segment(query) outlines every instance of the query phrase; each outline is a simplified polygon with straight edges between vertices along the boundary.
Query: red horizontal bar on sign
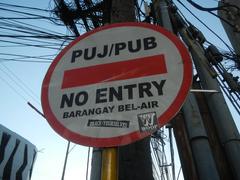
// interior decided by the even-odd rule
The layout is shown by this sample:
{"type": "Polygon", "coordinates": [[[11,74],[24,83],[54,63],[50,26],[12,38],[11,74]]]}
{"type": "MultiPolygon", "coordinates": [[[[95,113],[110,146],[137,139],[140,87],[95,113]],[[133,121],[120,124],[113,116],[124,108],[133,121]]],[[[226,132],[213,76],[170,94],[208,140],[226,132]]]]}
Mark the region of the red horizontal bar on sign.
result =
{"type": "Polygon", "coordinates": [[[118,62],[106,64],[97,65],[88,67],[74,69],[65,71],[64,74],[62,86],[62,89],[75,87],[92,84],[104,82],[108,82],[120,80],[124,80],[148,76],[160,74],[167,73],[167,70],[164,55],[156,55],[154,56],[140,58],[132,60],[118,62]]]}

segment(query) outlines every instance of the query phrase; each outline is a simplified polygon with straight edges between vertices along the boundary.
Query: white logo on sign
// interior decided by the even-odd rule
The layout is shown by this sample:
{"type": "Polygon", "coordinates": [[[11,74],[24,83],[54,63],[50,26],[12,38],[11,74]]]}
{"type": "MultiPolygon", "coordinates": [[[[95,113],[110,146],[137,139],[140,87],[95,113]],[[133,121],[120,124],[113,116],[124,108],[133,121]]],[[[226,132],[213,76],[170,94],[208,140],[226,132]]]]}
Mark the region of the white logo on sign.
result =
{"type": "Polygon", "coordinates": [[[157,121],[156,112],[148,112],[150,113],[139,114],[138,117],[139,124],[140,130],[141,132],[148,131],[154,131],[157,127],[157,121]]]}
{"type": "Polygon", "coordinates": [[[152,118],[156,115],[152,113],[150,114],[143,114],[142,113],[141,118],[143,122],[143,125],[146,126],[152,126],[154,123],[154,119],[152,118]]]}

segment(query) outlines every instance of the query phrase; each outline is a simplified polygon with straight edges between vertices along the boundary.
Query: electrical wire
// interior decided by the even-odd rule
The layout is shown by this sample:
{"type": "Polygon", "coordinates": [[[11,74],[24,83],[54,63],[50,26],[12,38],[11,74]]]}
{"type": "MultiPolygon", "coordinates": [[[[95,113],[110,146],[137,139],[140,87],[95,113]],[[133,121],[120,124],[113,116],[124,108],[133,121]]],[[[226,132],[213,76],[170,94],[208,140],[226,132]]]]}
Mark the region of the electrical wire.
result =
{"type": "Polygon", "coordinates": [[[39,18],[48,19],[49,19],[49,17],[35,14],[24,12],[11,9],[4,8],[0,7],[0,11],[1,10],[14,13],[25,15],[31,16],[35,17],[34,16],[39,18]]]}
{"type": "Polygon", "coordinates": [[[10,84],[10,83],[0,76],[0,79],[6,84],[8,84],[6,85],[10,87],[10,89],[11,89],[25,101],[27,102],[28,101],[26,97],[25,97],[20,93],[19,93],[17,89],[16,91],[16,88],[10,84]]]}
{"type": "Polygon", "coordinates": [[[12,4],[4,3],[0,3],[1,6],[7,6],[16,8],[20,8],[30,10],[34,10],[48,12],[52,12],[52,10],[41,9],[39,8],[33,7],[23,6],[12,4]]]}
{"type": "MultiPolygon", "coordinates": [[[[43,27],[38,25],[39,26],[37,26],[32,23],[30,24],[25,22],[12,19],[6,20],[7,19],[3,19],[1,25],[4,23],[9,26],[13,27],[20,28],[31,31],[36,32],[42,33],[50,35],[50,34],[53,35],[57,35],[55,34],[61,35],[65,35],[65,34],[57,32],[58,31],[54,31],[51,29],[47,29],[43,27]]],[[[46,22],[52,23],[52,21],[48,21],[46,22]]],[[[39,24],[39,23],[40,22],[36,23],[39,24]]],[[[51,19],[46,19],[49,20],[51,19]]],[[[45,27],[47,27],[46,25],[45,27]]]]}
{"type": "Polygon", "coordinates": [[[238,101],[240,102],[240,94],[239,92],[234,90],[235,89],[231,89],[231,86],[227,80],[224,79],[227,78],[223,75],[227,73],[227,72],[223,66],[222,67],[221,63],[219,63],[213,67],[215,68],[215,69],[218,73],[217,81],[218,81],[220,87],[227,97],[229,101],[230,101],[234,108],[240,116],[240,104],[239,105],[238,101]]]}
{"type": "Polygon", "coordinates": [[[222,80],[218,78],[217,81],[218,79],[218,83],[221,89],[224,93],[228,99],[231,103],[234,108],[239,115],[240,115],[240,106],[238,102],[237,104],[237,102],[231,93],[229,93],[228,88],[223,82],[222,80]]]}
{"type": "MultiPolygon", "coordinates": [[[[220,52],[220,54],[223,58],[223,63],[226,63],[223,65],[226,70],[231,72],[233,71],[240,70],[239,57],[238,55],[234,54],[234,52],[230,52],[225,50],[218,46],[216,46],[217,48],[220,52]],[[231,63],[232,62],[234,63],[231,63]]],[[[207,49],[209,45],[211,45],[215,46],[214,44],[206,40],[206,42],[204,46],[205,49],[207,49]]]]}
{"type": "Polygon", "coordinates": [[[66,36],[50,35],[34,35],[36,36],[32,35],[1,35],[0,33],[0,37],[16,38],[38,38],[48,39],[50,38],[54,39],[58,38],[59,39],[63,39],[75,37],[76,36],[66,36]]]}
{"type": "MultiPolygon", "coordinates": [[[[32,20],[35,19],[33,20],[37,19],[39,20],[40,19],[45,19],[47,18],[40,17],[0,17],[0,20],[12,20],[10,19],[17,20],[32,20]]],[[[52,20],[56,20],[53,18],[48,18],[50,20],[51,19],[52,20]]]]}
{"type": "Polygon", "coordinates": [[[26,46],[38,48],[49,49],[58,50],[60,49],[56,47],[52,47],[49,45],[44,45],[32,44],[20,42],[11,41],[5,40],[1,40],[1,42],[4,42],[12,44],[16,44],[26,46]]]}
{"type": "Polygon", "coordinates": [[[225,8],[231,7],[237,9],[235,10],[239,10],[239,7],[235,5],[228,3],[225,2],[224,5],[216,7],[211,8],[207,8],[200,5],[191,0],[186,0],[186,1],[196,8],[202,11],[209,11],[207,12],[212,11],[222,10],[229,11],[226,9],[225,8]]]}
{"type": "MultiPolygon", "coordinates": [[[[177,0],[179,3],[180,4],[195,18],[205,27],[220,40],[229,50],[233,55],[234,53],[232,49],[221,37],[210,28],[205,24],[207,23],[205,23],[199,18],[189,9],[179,0],[177,0]]],[[[180,11],[179,8],[178,11],[180,11]]],[[[186,19],[186,17],[183,18],[186,19]]],[[[182,12],[181,14],[183,14],[182,12]]]]}
{"type": "Polygon", "coordinates": [[[18,62],[31,63],[48,63],[48,64],[52,62],[53,61],[48,61],[34,60],[22,60],[24,59],[20,60],[14,59],[0,58],[0,62],[3,61],[9,61],[10,63],[10,61],[14,62],[18,62]]]}
{"type": "Polygon", "coordinates": [[[173,176],[169,170],[169,167],[172,166],[173,163],[168,164],[167,161],[167,159],[164,146],[165,147],[167,139],[167,135],[165,134],[164,133],[164,128],[162,128],[156,132],[152,135],[151,142],[150,141],[152,155],[153,167],[154,167],[157,174],[155,175],[159,177],[158,179],[169,179],[173,176]],[[156,168],[153,166],[157,166],[159,168],[156,168]]]}
{"type": "MultiPolygon", "coordinates": [[[[234,95],[229,92],[230,86],[225,84],[224,81],[224,77],[223,79],[219,79],[219,76],[217,79],[220,86],[222,90],[233,106],[238,113],[239,113],[239,106],[236,101],[234,97],[234,96],[238,97],[238,96],[234,91],[235,95],[234,95]]],[[[218,68],[218,74],[221,74],[221,70],[220,72],[218,68]]],[[[185,5],[180,2],[180,4],[184,6],[185,5]]],[[[232,51],[231,50],[231,54],[234,55],[232,51]]],[[[186,6],[184,7],[186,8],[190,11],[186,6]]],[[[211,44],[213,43],[207,42],[211,44]]],[[[223,65],[222,68],[224,68],[223,65]]]]}
{"type": "MultiPolygon", "coordinates": [[[[29,36],[23,35],[1,35],[7,38],[12,38],[16,39],[16,38],[24,40],[22,42],[14,40],[15,41],[9,40],[2,40],[2,42],[17,44],[25,46],[39,47],[44,48],[54,49],[58,50],[60,49],[56,47],[59,46],[61,46],[62,42],[61,40],[61,44],[57,45],[56,43],[46,42],[50,40],[59,41],[62,39],[65,41],[66,40],[68,41],[73,39],[74,38],[69,36],[55,35],[47,33],[47,34],[49,35],[45,35],[46,33],[44,32],[43,31],[44,35],[37,35],[35,34],[38,33],[40,32],[38,30],[34,35],[29,36]],[[41,38],[46,39],[47,37],[47,41],[45,40],[41,42],[38,40],[29,40],[33,38],[37,39],[41,38]],[[36,44],[36,42],[45,43],[45,45],[41,44],[36,44]],[[30,44],[31,43],[23,42],[25,41],[30,41],[34,42],[30,44]]],[[[25,27],[20,26],[16,28],[22,29],[26,29],[25,27]]],[[[30,31],[33,31],[34,33],[35,28],[34,30],[30,29],[30,31]]],[[[38,29],[40,29],[39,27],[38,29]]],[[[27,30],[29,31],[29,29],[27,30]]],[[[27,31],[26,33],[28,33],[27,31]]]]}
{"type": "Polygon", "coordinates": [[[23,29],[21,30],[27,30],[31,32],[29,33],[38,33],[46,35],[50,35],[54,36],[59,35],[61,36],[62,34],[63,36],[66,35],[52,30],[51,30],[38,26],[31,24],[23,22],[22,22],[15,20],[3,20],[1,21],[9,23],[5,25],[16,27],[15,28],[23,29]]]}
{"type": "Polygon", "coordinates": [[[24,58],[31,58],[36,59],[49,60],[53,60],[51,59],[55,56],[53,55],[48,55],[34,56],[22,55],[18,54],[4,53],[0,53],[0,55],[5,56],[10,56],[24,58]]]}
{"type": "Polygon", "coordinates": [[[15,83],[16,87],[17,87],[23,92],[37,103],[40,105],[40,103],[39,98],[34,95],[36,94],[33,94],[31,90],[28,89],[31,89],[24,84],[23,85],[23,81],[18,78],[16,78],[16,75],[8,68],[1,63],[0,64],[7,70],[3,70],[0,66],[0,69],[6,76],[7,77],[13,82],[14,85],[15,83]]]}
{"type": "Polygon", "coordinates": [[[225,10],[223,11],[229,12],[229,10],[224,8],[228,7],[226,8],[231,7],[232,7],[236,9],[238,11],[240,11],[239,7],[234,5],[232,5],[228,3],[223,3],[226,4],[218,7],[210,8],[206,8],[196,3],[191,0],[185,0],[188,2],[193,6],[198,9],[202,11],[206,11],[212,15],[220,19],[226,23],[227,24],[234,29],[236,28],[234,24],[230,24],[232,23],[230,22],[229,21],[214,13],[211,11],[221,10],[225,10]]]}
{"type": "Polygon", "coordinates": [[[19,81],[19,84],[25,88],[29,93],[30,91],[31,96],[35,97],[33,98],[35,99],[39,102],[37,103],[41,102],[39,100],[40,98],[35,94],[37,93],[34,93],[32,89],[29,87],[28,86],[24,81],[20,79],[21,78],[17,76],[10,68],[5,65],[3,64],[5,63],[0,63],[9,73],[10,74],[15,78],[18,83],[19,81]]]}

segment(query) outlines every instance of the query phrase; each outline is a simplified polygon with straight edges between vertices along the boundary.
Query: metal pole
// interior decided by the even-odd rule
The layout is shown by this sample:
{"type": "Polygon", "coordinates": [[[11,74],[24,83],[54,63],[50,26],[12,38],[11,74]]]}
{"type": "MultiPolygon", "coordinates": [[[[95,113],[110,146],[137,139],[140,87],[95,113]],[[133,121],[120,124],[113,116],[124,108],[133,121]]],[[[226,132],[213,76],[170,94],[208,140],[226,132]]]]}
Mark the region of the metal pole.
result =
{"type": "Polygon", "coordinates": [[[102,154],[102,165],[101,176],[101,180],[116,180],[118,179],[117,176],[118,175],[117,170],[117,148],[113,147],[114,148],[104,148],[102,154]]]}
{"type": "Polygon", "coordinates": [[[86,173],[86,180],[88,180],[89,169],[89,165],[90,151],[90,147],[88,147],[88,151],[87,162],[87,166],[86,170],[87,168],[86,173]]]}
{"type": "MultiPolygon", "coordinates": [[[[222,94],[223,93],[206,93],[205,96],[211,112],[217,131],[219,137],[224,149],[225,149],[226,155],[231,166],[234,175],[236,179],[240,180],[240,173],[239,169],[240,165],[240,158],[239,154],[240,150],[240,136],[234,121],[226,103],[222,94]]],[[[206,57],[205,57],[203,48],[199,44],[196,40],[192,39],[187,31],[186,26],[179,28],[179,32],[182,38],[190,50],[200,79],[201,84],[204,89],[212,89],[216,90],[220,92],[221,91],[219,86],[217,80],[213,78],[206,67],[209,65],[206,57]]]]}
{"type": "Polygon", "coordinates": [[[174,152],[172,138],[172,129],[171,125],[172,124],[168,125],[169,134],[170,148],[171,157],[171,161],[172,165],[171,163],[172,167],[172,179],[175,180],[176,179],[175,174],[175,167],[174,156],[174,152]]]}
{"type": "Polygon", "coordinates": [[[102,149],[98,148],[93,148],[92,157],[91,167],[91,171],[90,180],[100,180],[101,178],[101,174],[102,158],[102,149]]]}
{"type": "Polygon", "coordinates": [[[63,169],[62,176],[61,180],[64,180],[65,173],[66,167],[68,156],[69,152],[68,154],[69,150],[70,144],[70,141],[68,141],[67,149],[66,152],[64,164],[63,169]]]}
{"type": "MultiPolygon", "coordinates": [[[[208,138],[204,127],[202,121],[200,112],[195,97],[191,92],[188,97],[183,106],[183,111],[190,142],[191,142],[191,146],[195,162],[197,168],[198,174],[200,180],[218,180],[220,179],[217,170],[208,140],[208,138]]],[[[156,3],[160,5],[160,16],[162,19],[162,26],[168,29],[168,30],[173,31],[172,25],[170,19],[168,11],[168,6],[165,0],[155,0],[155,4],[156,3]]]]}

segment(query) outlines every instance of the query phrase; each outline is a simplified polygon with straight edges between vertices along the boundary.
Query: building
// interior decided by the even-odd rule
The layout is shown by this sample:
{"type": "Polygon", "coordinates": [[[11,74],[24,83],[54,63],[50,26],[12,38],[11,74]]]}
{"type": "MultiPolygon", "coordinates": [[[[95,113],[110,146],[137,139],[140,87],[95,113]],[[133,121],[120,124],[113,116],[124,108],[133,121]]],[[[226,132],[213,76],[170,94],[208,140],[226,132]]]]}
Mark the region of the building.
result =
{"type": "Polygon", "coordinates": [[[0,124],[0,180],[30,180],[31,178],[33,166],[36,156],[37,150],[35,146],[27,140],[19,135],[8,129],[0,124]]]}

